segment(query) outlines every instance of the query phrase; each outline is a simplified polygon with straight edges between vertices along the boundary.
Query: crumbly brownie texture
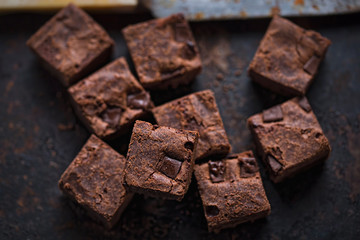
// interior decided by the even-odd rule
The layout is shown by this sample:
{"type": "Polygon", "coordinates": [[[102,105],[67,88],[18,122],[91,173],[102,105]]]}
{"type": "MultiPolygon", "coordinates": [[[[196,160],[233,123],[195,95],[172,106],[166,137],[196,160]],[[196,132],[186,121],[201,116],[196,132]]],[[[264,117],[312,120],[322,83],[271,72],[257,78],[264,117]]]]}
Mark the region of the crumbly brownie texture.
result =
{"type": "Polygon", "coordinates": [[[46,67],[66,86],[70,85],[98,67],[103,64],[108,60],[112,53],[114,42],[100,25],[99,25],[88,15],[84,11],[72,4],[64,8],[52,18],[43,26],[28,40],[27,44],[40,58],[46,67]]]}
{"type": "Polygon", "coordinates": [[[160,127],[154,126],[149,123],[141,121],[136,121],[131,138],[127,156],[127,164],[125,172],[125,178],[126,186],[130,191],[161,198],[178,200],[179,201],[184,197],[190,183],[195,160],[194,155],[197,145],[198,133],[193,131],[179,130],[167,127],[160,127]]]}
{"type": "Polygon", "coordinates": [[[66,195],[87,211],[90,216],[99,221],[109,228],[113,227],[119,219],[122,212],[130,201],[133,194],[126,191],[123,185],[125,163],[126,159],[94,135],[92,135],[76,157],[62,175],[59,183],[59,187],[63,192],[66,195]]]}
{"type": "Polygon", "coordinates": [[[153,104],[148,93],[143,88],[132,75],[124,58],[119,58],[80,82],[69,88],[69,92],[75,109],[77,113],[89,130],[101,138],[110,138],[118,135],[130,129],[131,126],[135,120],[141,117],[153,107],[153,104]]]}
{"type": "Polygon", "coordinates": [[[253,116],[248,119],[248,124],[252,133],[257,146],[257,150],[268,169],[270,177],[274,182],[279,182],[288,177],[293,175],[302,170],[306,169],[319,162],[325,160],[328,156],[331,150],[328,140],[325,136],[312,110],[310,105],[305,97],[296,97],[280,105],[275,106],[271,108],[253,116]]]}
{"type": "Polygon", "coordinates": [[[270,214],[270,206],[264,190],[257,163],[251,151],[247,151],[239,154],[233,154],[220,161],[212,161],[199,165],[195,165],[195,175],[203,205],[205,215],[208,225],[209,231],[217,232],[222,229],[232,227],[244,222],[253,220],[264,217],[270,214]]]}
{"type": "Polygon", "coordinates": [[[202,66],[199,52],[189,26],[187,22],[182,14],[176,14],[165,18],[153,20],[129,26],[123,29],[123,34],[125,38],[139,78],[142,85],[146,88],[157,89],[174,88],[181,84],[182,85],[190,83],[200,72],[202,66]]]}
{"type": "Polygon", "coordinates": [[[288,96],[301,95],[305,95],[318,69],[318,68],[326,53],[327,49],[331,43],[328,39],[322,36],[318,33],[310,30],[306,30],[283,18],[275,16],[271,22],[265,35],[261,42],[259,47],[249,67],[249,74],[252,80],[269,89],[279,94],[288,96]]]}
{"type": "Polygon", "coordinates": [[[157,107],[153,109],[154,116],[159,125],[164,126],[168,126],[180,129],[195,130],[199,132],[200,136],[196,154],[196,159],[202,159],[214,155],[224,156],[229,153],[231,147],[229,143],[215,99],[214,94],[211,90],[204,90],[178,99],[157,107]]]}

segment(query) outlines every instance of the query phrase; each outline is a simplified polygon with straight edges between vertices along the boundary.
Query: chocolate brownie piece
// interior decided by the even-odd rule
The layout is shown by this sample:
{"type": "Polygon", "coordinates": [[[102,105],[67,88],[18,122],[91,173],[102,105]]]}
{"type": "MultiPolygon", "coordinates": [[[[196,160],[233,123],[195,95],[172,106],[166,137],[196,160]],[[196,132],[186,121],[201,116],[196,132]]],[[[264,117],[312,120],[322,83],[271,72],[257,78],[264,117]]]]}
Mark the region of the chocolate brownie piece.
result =
{"type": "Polygon", "coordinates": [[[126,186],[130,191],[161,198],[168,199],[174,199],[179,201],[184,197],[190,183],[195,160],[194,155],[197,145],[198,133],[194,131],[188,131],[165,127],[159,127],[143,121],[136,121],[133,130],[127,155],[127,165],[125,171],[125,178],[126,186]]]}
{"type": "Polygon", "coordinates": [[[278,16],[274,16],[262,41],[249,67],[249,74],[252,80],[269,89],[279,94],[288,96],[301,95],[305,95],[317,71],[321,61],[322,61],[331,42],[326,38],[322,36],[318,33],[310,30],[306,30],[285,19],[278,16]]]}
{"type": "Polygon", "coordinates": [[[209,231],[217,232],[222,229],[236,226],[241,223],[264,217],[270,214],[270,205],[266,196],[263,186],[257,163],[251,151],[247,151],[239,154],[233,154],[220,161],[210,161],[194,167],[194,171],[203,205],[209,231]]]}
{"type": "Polygon", "coordinates": [[[123,185],[125,164],[126,159],[101,140],[94,135],[92,135],[75,158],[62,175],[59,182],[59,187],[65,195],[77,203],[77,205],[86,210],[89,215],[95,219],[103,223],[106,227],[110,228],[114,226],[119,219],[121,214],[131,200],[133,194],[127,192],[123,185]]]}
{"type": "Polygon", "coordinates": [[[176,14],[165,18],[153,20],[126,27],[122,31],[126,41],[137,72],[139,78],[142,85],[146,88],[156,89],[160,88],[164,89],[169,87],[174,88],[181,84],[188,84],[200,73],[202,65],[199,52],[189,26],[187,22],[182,14],[176,14]]]}
{"type": "Polygon", "coordinates": [[[271,108],[253,116],[248,119],[248,124],[252,133],[257,146],[257,150],[268,169],[270,177],[274,182],[279,182],[286,178],[312,166],[313,165],[326,159],[329,154],[331,149],[328,140],[325,136],[312,110],[310,105],[305,97],[296,97],[280,105],[275,106],[271,108]]]}
{"type": "Polygon", "coordinates": [[[180,129],[195,130],[199,132],[200,136],[196,154],[196,159],[202,159],[214,155],[222,155],[224,156],[230,152],[230,146],[215,99],[214,94],[211,90],[206,90],[194,93],[157,107],[153,109],[154,116],[159,125],[164,126],[168,126],[180,129]]]}
{"type": "Polygon", "coordinates": [[[68,86],[80,79],[97,68],[108,60],[112,53],[114,42],[100,25],[95,22],[89,15],[71,3],[59,12],[37,31],[27,42],[27,44],[41,60],[47,69],[61,81],[63,85],[68,86]]]}
{"type": "Polygon", "coordinates": [[[77,113],[89,130],[101,138],[110,138],[116,136],[129,130],[134,121],[142,116],[154,106],[148,94],[132,75],[124,58],[119,58],[68,89],[75,109],[77,113]]]}

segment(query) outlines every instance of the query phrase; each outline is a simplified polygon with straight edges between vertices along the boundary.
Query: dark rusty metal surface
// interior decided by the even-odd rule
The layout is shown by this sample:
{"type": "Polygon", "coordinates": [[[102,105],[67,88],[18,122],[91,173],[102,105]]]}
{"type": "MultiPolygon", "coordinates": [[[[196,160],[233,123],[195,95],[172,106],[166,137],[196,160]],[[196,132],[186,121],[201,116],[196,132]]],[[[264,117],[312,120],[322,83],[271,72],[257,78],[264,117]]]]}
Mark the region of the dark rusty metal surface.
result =
{"type": "Polygon", "coordinates": [[[186,18],[192,21],[199,21],[221,19],[236,19],[261,18],[273,16],[275,14],[279,14],[283,16],[311,16],[360,12],[360,0],[333,0],[329,1],[309,0],[229,0],[225,1],[213,0],[174,0],[170,1],[158,0],[140,0],[146,7],[150,9],[156,17],[164,17],[179,12],[183,12],[186,18]]]}
{"type": "MultiPolygon", "coordinates": [[[[265,219],[243,224],[235,228],[222,231],[219,235],[208,234],[201,204],[194,179],[183,202],[157,200],[137,195],[124,213],[120,222],[115,229],[108,231],[81,214],[76,215],[58,189],[57,180],[88,138],[89,134],[74,116],[64,90],[39,64],[35,57],[25,46],[25,41],[51,16],[45,15],[0,15],[0,221],[0,239],[240,239],[358,239],[360,232],[360,81],[360,14],[354,15],[320,18],[299,18],[294,20],[301,26],[317,30],[333,42],[316,78],[308,93],[309,100],[331,144],[333,151],[326,163],[281,184],[273,184],[261,168],[265,189],[272,207],[272,214],[265,219]]],[[[284,100],[252,83],[246,73],[246,69],[267,27],[268,20],[218,22],[193,23],[192,28],[200,47],[204,64],[203,72],[192,86],[167,93],[152,93],[157,104],[189,92],[207,88],[213,88],[234,153],[254,148],[245,121],[249,116],[284,100]]],[[[142,15],[95,15],[96,19],[105,27],[116,41],[115,57],[124,56],[129,57],[120,29],[130,23],[141,21],[150,17],[142,15]]],[[[126,152],[127,136],[110,143],[121,152],[126,152]]]]}

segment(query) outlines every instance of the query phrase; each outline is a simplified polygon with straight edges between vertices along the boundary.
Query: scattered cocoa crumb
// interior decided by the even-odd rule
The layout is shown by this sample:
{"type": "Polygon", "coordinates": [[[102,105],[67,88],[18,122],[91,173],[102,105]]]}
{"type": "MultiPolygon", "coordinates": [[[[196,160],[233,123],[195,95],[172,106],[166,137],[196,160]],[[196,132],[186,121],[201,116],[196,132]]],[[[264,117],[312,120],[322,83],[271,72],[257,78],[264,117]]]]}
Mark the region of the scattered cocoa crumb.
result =
{"type": "Polygon", "coordinates": [[[5,89],[5,94],[9,93],[10,92],[14,85],[14,81],[12,80],[8,82],[5,89]]]}
{"type": "Polygon", "coordinates": [[[214,88],[219,87],[220,83],[218,81],[214,81],[213,84],[213,86],[216,87],[214,88]]]}
{"type": "Polygon", "coordinates": [[[18,70],[20,66],[17,62],[16,64],[13,65],[13,70],[18,70]]]}
{"type": "Polygon", "coordinates": [[[237,76],[239,76],[243,73],[242,72],[241,70],[237,70],[234,72],[235,76],[239,77],[237,76]]]}
{"type": "Polygon", "coordinates": [[[224,80],[224,77],[222,73],[219,73],[216,75],[216,79],[220,81],[224,80]]]}
{"type": "Polygon", "coordinates": [[[232,84],[228,84],[223,86],[223,91],[226,93],[235,89],[235,86],[232,84]]]}
{"type": "Polygon", "coordinates": [[[75,127],[73,123],[63,124],[64,123],[59,123],[57,126],[57,128],[61,131],[67,131],[75,129],[73,128],[75,127]]]}
{"type": "Polygon", "coordinates": [[[227,85],[223,86],[223,92],[227,93],[229,90],[227,86],[225,86],[227,85]]]}
{"type": "Polygon", "coordinates": [[[61,99],[63,95],[62,92],[58,91],[57,93],[56,91],[56,97],[59,99],[61,99]]]}

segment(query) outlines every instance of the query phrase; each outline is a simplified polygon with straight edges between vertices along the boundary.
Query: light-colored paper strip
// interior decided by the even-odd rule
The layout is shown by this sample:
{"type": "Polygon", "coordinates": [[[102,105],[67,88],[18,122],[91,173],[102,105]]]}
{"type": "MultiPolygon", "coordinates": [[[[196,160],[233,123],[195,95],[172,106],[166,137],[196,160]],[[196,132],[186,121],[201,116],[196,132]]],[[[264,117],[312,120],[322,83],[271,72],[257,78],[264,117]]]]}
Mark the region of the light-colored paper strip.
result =
{"type": "Polygon", "coordinates": [[[136,0],[0,0],[0,11],[36,11],[57,10],[62,8],[71,2],[82,8],[95,10],[98,9],[103,10],[107,9],[122,10],[126,11],[135,8],[139,2],[136,0]]]}

